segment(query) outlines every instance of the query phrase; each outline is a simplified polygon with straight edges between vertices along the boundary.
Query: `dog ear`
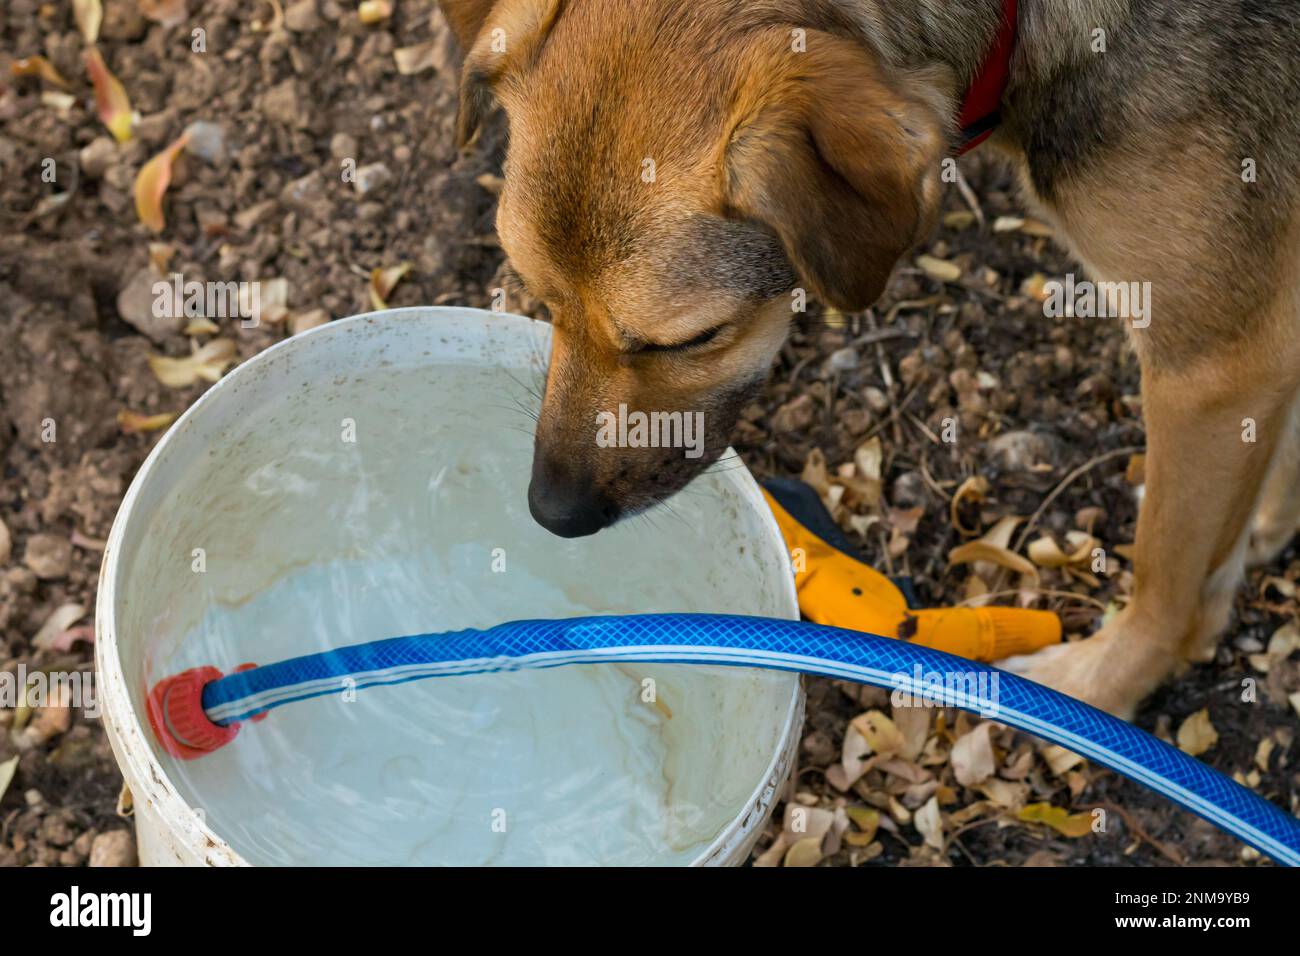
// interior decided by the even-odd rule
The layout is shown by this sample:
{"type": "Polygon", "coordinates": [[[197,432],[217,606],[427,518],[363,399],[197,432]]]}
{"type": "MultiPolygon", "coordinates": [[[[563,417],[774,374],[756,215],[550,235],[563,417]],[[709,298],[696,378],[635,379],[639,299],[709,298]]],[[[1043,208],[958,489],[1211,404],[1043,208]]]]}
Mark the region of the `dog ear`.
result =
{"type": "Polygon", "coordinates": [[[897,260],[933,227],[939,204],[941,162],[946,146],[945,128],[938,109],[924,98],[888,81],[872,55],[855,43],[822,32],[808,31],[805,51],[793,53],[784,30],[758,57],[752,81],[739,91],[735,124],[725,150],[723,191],[732,213],[764,222],[777,233],[798,274],[820,300],[840,310],[864,309],[879,297],[897,260]]]}
{"type": "Polygon", "coordinates": [[[497,0],[438,0],[439,6],[448,22],[463,51],[470,49],[479,35],[484,22],[497,0]]]}
{"type": "Polygon", "coordinates": [[[560,10],[563,0],[440,0],[441,7],[466,54],[462,70],[460,102],[457,120],[457,143],[462,149],[471,143],[493,103],[493,87],[508,69],[521,69],[529,65],[539,52],[560,10]]]}

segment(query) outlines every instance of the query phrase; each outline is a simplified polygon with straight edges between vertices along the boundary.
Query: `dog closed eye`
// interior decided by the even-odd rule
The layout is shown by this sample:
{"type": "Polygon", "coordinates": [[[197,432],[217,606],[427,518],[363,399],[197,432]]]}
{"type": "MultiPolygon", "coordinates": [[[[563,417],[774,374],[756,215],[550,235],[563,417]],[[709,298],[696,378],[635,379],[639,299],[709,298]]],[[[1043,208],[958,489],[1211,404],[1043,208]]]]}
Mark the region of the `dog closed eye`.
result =
{"type": "Polygon", "coordinates": [[[642,342],[635,343],[627,351],[632,354],[645,353],[683,352],[700,347],[714,340],[727,326],[723,324],[707,329],[686,341],[675,343],[664,343],[642,342]]]}

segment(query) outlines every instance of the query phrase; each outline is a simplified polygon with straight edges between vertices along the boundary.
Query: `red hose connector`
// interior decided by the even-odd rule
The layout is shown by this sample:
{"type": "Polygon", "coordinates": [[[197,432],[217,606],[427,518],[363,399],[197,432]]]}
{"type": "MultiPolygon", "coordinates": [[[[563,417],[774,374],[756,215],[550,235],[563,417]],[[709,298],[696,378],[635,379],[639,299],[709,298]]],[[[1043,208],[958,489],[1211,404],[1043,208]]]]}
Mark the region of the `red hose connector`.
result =
{"type": "Polygon", "coordinates": [[[238,733],[239,723],[223,726],[215,724],[207,717],[202,705],[202,692],[205,685],[224,676],[215,666],[204,666],[187,670],[159,681],[148,694],[147,713],[150,724],[162,748],[169,754],[180,759],[189,760],[206,755],[229,743],[238,733]]]}

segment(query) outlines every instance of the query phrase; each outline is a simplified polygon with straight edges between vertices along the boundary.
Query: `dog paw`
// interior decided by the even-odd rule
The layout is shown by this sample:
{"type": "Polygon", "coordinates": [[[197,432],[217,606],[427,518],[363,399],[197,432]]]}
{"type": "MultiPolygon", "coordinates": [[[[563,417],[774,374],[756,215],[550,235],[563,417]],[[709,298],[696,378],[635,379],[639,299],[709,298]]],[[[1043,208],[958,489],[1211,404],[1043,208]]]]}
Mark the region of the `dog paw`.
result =
{"type": "Polygon", "coordinates": [[[1283,551],[1300,529],[1293,525],[1267,521],[1257,518],[1251,531],[1245,559],[1246,566],[1255,567],[1271,563],[1283,551]]]}
{"type": "Polygon", "coordinates": [[[998,662],[996,666],[1086,702],[1125,720],[1132,719],[1138,705],[1173,669],[1175,658],[1155,647],[1143,645],[1141,636],[1123,633],[1121,628],[1110,625],[1093,636],[1079,641],[1050,646],[1030,655],[1017,656],[998,662]]]}

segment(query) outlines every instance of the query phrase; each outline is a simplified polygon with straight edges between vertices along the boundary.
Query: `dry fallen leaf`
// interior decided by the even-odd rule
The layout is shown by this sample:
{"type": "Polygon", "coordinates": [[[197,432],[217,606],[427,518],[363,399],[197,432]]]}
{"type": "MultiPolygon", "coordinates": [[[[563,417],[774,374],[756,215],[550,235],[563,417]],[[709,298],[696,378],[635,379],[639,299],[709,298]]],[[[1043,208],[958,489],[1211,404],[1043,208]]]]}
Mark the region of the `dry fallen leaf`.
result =
{"type": "Polygon", "coordinates": [[[128,142],[132,137],[132,128],[135,118],[129,99],[123,86],[109,70],[97,48],[92,47],[84,53],[84,61],[92,82],[98,114],[104,124],[118,142],[128,142]]]}
{"type": "Polygon", "coordinates": [[[17,755],[8,760],[0,763],[0,798],[3,798],[8,788],[14,777],[19,763],[20,757],[17,755]]]}
{"type": "Polygon", "coordinates": [[[828,770],[828,780],[840,790],[846,790],[866,773],[870,766],[867,762],[873,750],[864,737],[854,726],[850,725],[845,733],[841,753],[840,768],[832,767],[828,770]],[[833,772],[838,769],[842,772],[842,776],[833,772]]]}
{"type": "Polygon", "coordinates": [[[314,328],[327,324],[331,321],[331,315],[327,309],[315,309],[292,315],[289,320],[289,327],[292,334],[296,335],[314,328]]]}
{"type": "Polygon", "coordinates": [[[411,269],[411,263],[405,262],[390,268],[376,268],[371,271],[369,289],[372,306],[376,310],[383,310],[388,308],[387,299],[392,290],[411,269]]]}
{"type": "Polygon", "coordinates": [[[78,28],[87,44],[93,44],[97,41],[103,17],[103,10],[100,0],[73,0],[73,12],[78,28]]]}
{"type": "Polygon", "coordinates": [[[1210,720],[1208,709],[1203,708],[1184,720],[1178,729],[1176,739],[1178,748],[1192,756],[1198,756],[1214,747],[1218,741],[1218,734],[1210,720]]]}
{"type": "Polygon", "coordinates": [[[931,708],[923,706],[894,706],[892,715],[892,719],[903,737],[904,743],[898,755],[907,761],[916,760],[924,750],[929,734],[933,712],[931,708]]]}
{"type": "Polygon", "coordinates": [[[879,436],[874,436],[857,448],[854,454],[854,463],[858,472],[862,477],[879,482],[882,476],[883,456],[883,448],[879,436]]]}
{"type": "Polygon", "coordinates": [[[901,750],[905,743],[904,737],[892,720],[881,711],[873,710],[858,716],[850,722],[850,726],[861,734],[874,753],[882,755],[894,754],[901,750]]]}
{"type": "Polygon", "coordinates": [[[1294,622],[1288,622],[1274,631],[1269,640],[1265,653],[1274,663],[1287,659],[1295,651],[1300,648],[1300,627],[1294,622]]]}
{"type": "Polygon", "coordinates": [[[1125,476],[1127,483],[1134,487],[1145,484],[1145,454],[1141,453],[1132,454],[1127,463],[1125,476]]]}
{"type": "Polygon", "coordinates": [[[1041,272],[1036,272],[1022,281],[1019,288],[1020,294],[1028,297],[1040,303],[1044,302],[1048,299],[1050,294],[1047,288],[1049,278],[1041,272]]]}
{"type": "Polygon", "coordinates": [[[392,13],[392,5],[390,0],[363,0],[358,9],[358,15],[361,22],[365,24],[372,24],[389,18],[392,13]]]}
{"type": "Polygon", "coordinates": [[[71,725],[72,713],[71,709],[72,691],[70,687],[60,683],[55,691],[52,687],[51,704],[36,709],[35,714],[24,735],[29,743],[40,744],[66,732],[71,725]]]}
{"type": "Polygon", "coordinates": [[[492,195],[498,195],[502,192],[505,182],[504,178],[489,172],[481,174],[475,178],[475,183],[492,195]]]}
{"type": "Polygon", "coordinates": [[[38,55],[13,61],[10,66],[10,73],[16,77],[27,77],[36,76],[47,82],[60,87],[67,88],[68,83],[49,62],[45,57],[38,55]]]}
{"type": "Polygon", "coordinates": [[[8,564],[12,551],[12,539],[9,531],[2,518],[0,518],[0,567],[8,564]]]}
{"type": "Polygon", "coordinates": [[[1276,746],[1276,742],[1270,737],[1265,737],[1259,741],[1254,757],[1254,761],[1256,765],[1261,771],[1266,772],[1269,770],[1269,763],[1271,755],[1276,746]]]}
{"type": "Polygon", "coordinates": [[[186,20],[188,16],[187,0],[138,0],[138,6],[142,15],[148,19],[166,26],[174,26],[186,20]]]}
{"type": "Polygon", "coordinates": [[[1040,754],[1053,774],[1059,778],[1085,761],[1084,757],[1059,745],[1051,744],[1040,747],[1040,754]]]}
{"type": "Polygon", "coordinates": [[[961,278],[962,274],[961,267],[952,262],[927,255],[921,255],[916,258],[916,264],[931,279],[941,282],[955,282],[961,278]]]}
{"type": "Polygon", "coordinates": [[[161,152],[146,162],[137,175],[134,186],[135,205],[138,217],[145,226],[159,233],[166,225],[161,202],[171,180],[173,162],[189,141],[188,129],[161,152]]]}
{"type": "Polygon", "coordinates": [[[979,534],[978,528],[970,529],[962,525],[959,516],[959,510],[962,504],[968,499],[976,504],[983,503],[990,489],[989,481],[981,476],[973,476],[964,480],[954,494],[950,504],[950,524],[964,537],[971,537],[979,534]]]}
{"type": "Polygon", "coordinates": [[[148,357],[149,366],[161,383],[170,387],[181,388],[189,386],[200,380],[215,382],[219,380],[222,374],[236,359],[237,353],[235,343],[227,339],[214,339],[198,349],[190,356],[181,358],[153,355],[148,357]]]}
{"type": "Polygon", "coordinates": [[[993,803],[1004,809],[1017,810],[1023,806],[1030,794],[1030,786],[1025,783],[1009,781],[997,777],[993,777],[974,788],[986,797],[993,803]]]}
{"type": "Polygon", "coordinates": [[[797,841],[791,845],[784,858],[783,865],[787,867],[813,867],[822,859],[821,839],[808,837],[797,841]]]}
{"type": "Polygon", "coordinates": [[[42,650],[49,650],[56,638],[84,616],[87,610],[82,604],[68,603],[59,606],[49,616],[33,638],[31,643],[35,647],[42,650]]]}
{"type": "Polygon", "coordinates": [[[958,739],[951,750],[950,761],[957,782],[968,787],[973,787],[981,783],[993,775],[996,769],[996,762],[990,735],[994,727],[991,723],[983,722],[958,739]]]}
{"type": "Polygon", "coordinates": [[[41,104],[57,112],[62,116],[66,116],[77,103],[76,97],[71,94],[52,90],[46,90],[41,93],[40,98],[41,104]]]}
{"type": "Polygon", "coordinates": [[[1091,831],[1092,817],[1087,813],[1071,814],[1066,810],[1046,802],[1027,805],[1016,814],[1020,821],[1044,824],[1066,837],[1077,838],[1088,835],[1091,831]]]}
{"type": "Polygon", "coordinates": [[[151,415],[143,415],[123,408],[116,416],[120,430],[126,434],[151,432],[163,429],[172,423],[178,415],[173,412],[168,412],[151,415]]]}
{"type": "Polygon", "coordinates": [[[761,853],[753,862],[754,867],[775,867],[780,864],[790,843],[789,837],[783,830],[768,848],[761,853]]]}
{"type": "Polygon", "coordinates": [[[1030,543],[1027,550],[1030,559],[1041,568],[1059,568],[1071,565],[1090,562],[1093,549],[1099,545],[1098,540],[1082,532],[1072,531],[1067,534],[1067,542],[1071,549],[1068,553],[1064,552],[1052,537],[1043,536],[1030,543]]]}
{"type": "Polygon", "coordinates": [[[437,40],[430,40],[415,45],[396,49],[393,53],[394,59],[399,73],[403,75],[413,75],[435,67],[436,47],[437,40]]]}
{"type": "Polygon", "coordinates": [[[960,231],[967,228],[976,222],[976,218],[974,213],[968,210],[960,210],[947,213],[943,216],[942,222],[945,227],[960,231]]]}
{"type": "Polygon", "coordinates": [[[926,844],[937,850],[942,850],[944,846],[943,827],[942,815],[936,798],[932,797],[914,815],[913,823],[918,832],[923,836],[926,844]]]}
{"type": "Polygon", "coordinates": [[[873,808],[852,806],[844,808],[846,813],[859,832],[844,834],[844,840],[854,846],[866,846],[873,841],[878,830],[880,819],[880,812],[873,808]]]}
{"type": "Polygon", "coordinates": [[[50,650],[65,653],[70,652],[75,642],[80,641],[93,645],[95,641],[95,630],[93,625],[80,625],[68,629],[55,636],[50,643],[50,650]]]}
{"type": "Polygon", "coordinates": [[[1030,587],[1036,587],[1039,579],[1037,569],[1031,561],[1013,552],[1008,547],[1000,547],[983,538],[953,548],[948,555],[950,565],[964,564],[981,561],[987,562],[1023,575],[1027,579],[1030,587]]]}
{"type": "Polygon", "coordinates": [[[801,806],[791,802],[786,804],[783,825],[792,842],[808,838],[814,839],[820,847],[823,840],[835,824],[835,813],[825,808],[801,806]]]}
{"type": "Polygon", "coordinates": [[[190,320],[182,331],[186,336],[211,335],[216,334],[220,331],[220,327],[210,319],[205,316],[199,316],[190,320]]]}

